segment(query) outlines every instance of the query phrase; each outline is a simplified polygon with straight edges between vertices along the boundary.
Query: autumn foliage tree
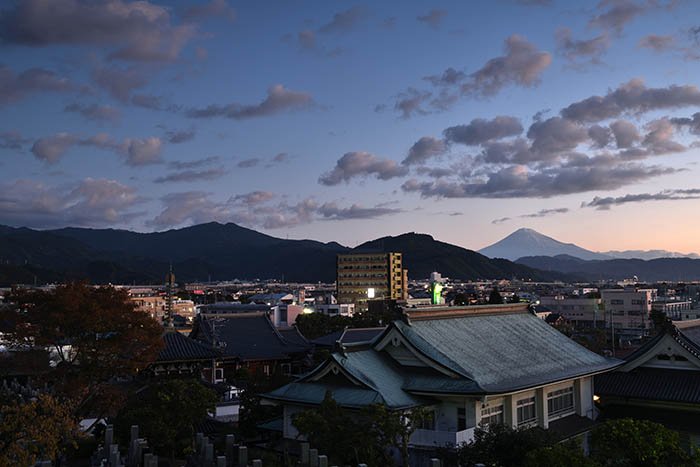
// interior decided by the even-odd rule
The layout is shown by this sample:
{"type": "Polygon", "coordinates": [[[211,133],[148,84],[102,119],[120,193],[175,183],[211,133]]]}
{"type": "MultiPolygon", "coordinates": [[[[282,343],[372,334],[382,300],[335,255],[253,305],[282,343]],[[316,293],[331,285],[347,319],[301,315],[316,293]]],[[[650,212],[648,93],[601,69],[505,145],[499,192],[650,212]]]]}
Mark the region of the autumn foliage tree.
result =
{"type": "Polygon", "coordinates": [[[60,403],[49,395],[44,394],[38,396],[35,400],[24,402],[17,400],[7,402],[0,407],[0,466],[32,466],[39,460],[54,459],[62,447],[71,442],[77,434],[77,424],[73,421],[68,406],[60,403]]]}
{"type": "MultiPolygon", "coordinates": [[[[126,292],[112,287],[93,287],[81,282],[73,282],[48,291],[16,289],[5,298],[11,307],[5,310],[0,318],[11,327],[12,332],[4,336],[14,348],[25,350],[48,350],[43,355],[50,360],[49,371],[37,376],[34,382],[35,388],[50,394],[56,406],[61,408],[67,420],[76,420],[86,415],[99,417],[115,413],[126,397],[123,383],[154,361],[163,344],[162,327],[147,315],[136,311],[126,292]]],[[[6,430],[7,418],[2,416],[0,430],[6,430]]],[[[54,424],[45,428],[50,431],[64,427],[54,424]]],[[[28,405],[21,410],[32,410],[35,405],[28,405]]]]}

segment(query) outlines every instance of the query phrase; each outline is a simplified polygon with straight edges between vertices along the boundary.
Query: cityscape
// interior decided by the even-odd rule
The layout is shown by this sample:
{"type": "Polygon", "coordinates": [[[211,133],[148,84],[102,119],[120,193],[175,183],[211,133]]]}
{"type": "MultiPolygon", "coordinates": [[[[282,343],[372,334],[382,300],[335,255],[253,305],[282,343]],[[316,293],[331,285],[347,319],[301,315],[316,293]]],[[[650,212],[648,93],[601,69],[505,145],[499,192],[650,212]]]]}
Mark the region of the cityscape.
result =
{"type": "Polygon", "coordinates": [[[207,0],[7,0],[0,8],[0,233],[0,466],[201,467],[575,467],[700,466],[700,191],[696,156],[700,147],[700,4],[673,0],[524,0],[361,3],[207,0]]]}

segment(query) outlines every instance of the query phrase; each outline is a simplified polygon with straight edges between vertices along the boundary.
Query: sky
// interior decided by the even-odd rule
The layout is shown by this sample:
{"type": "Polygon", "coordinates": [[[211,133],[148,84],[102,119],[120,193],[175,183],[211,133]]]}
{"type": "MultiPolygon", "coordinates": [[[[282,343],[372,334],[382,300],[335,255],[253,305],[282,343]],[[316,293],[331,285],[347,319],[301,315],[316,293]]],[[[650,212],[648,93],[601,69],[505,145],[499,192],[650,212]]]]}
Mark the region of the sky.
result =
{"type": "Polygon", "coordinates": [[[0,5],[0,224],[45,229],[68,226],[159,231],[212,221],[233,222],[280,238],[308,238],[353,246],[376,237],[416,231],[471,249],[481,249],[523,226],[591,250],[662,249],[684,252],[700,252],[700,87],[700,2],[664,0],[604,0],[600,2],[537,0],[474,2],[232,1],[23,0],[0,5]]]}

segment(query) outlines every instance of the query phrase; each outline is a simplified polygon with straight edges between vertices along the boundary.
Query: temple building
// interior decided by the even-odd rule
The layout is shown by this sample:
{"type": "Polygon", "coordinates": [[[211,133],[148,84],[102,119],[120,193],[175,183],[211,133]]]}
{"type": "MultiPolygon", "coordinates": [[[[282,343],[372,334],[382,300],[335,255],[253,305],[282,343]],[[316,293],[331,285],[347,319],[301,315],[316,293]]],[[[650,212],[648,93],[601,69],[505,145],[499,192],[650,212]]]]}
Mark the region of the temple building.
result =
{"type": "Polygon", "coordinates": [[[473,439],[476,427],[504,423],[513,427],[536,426],[557,431],[563,437],[569,437],[588,431],[597,415],[593,400],[593,376],[614,369],[623,363],[619,360],[606,358],[589,351],[547,324],[529,311],[527,304],[511,304],[462,307],[439,306],[401,309],[403,318],[394,321],[382,332],[365,342],[339,343],[326,361],[296,381],[263,395],[265,402],[283,405],[283,436],[295,440],[299,434],[293,424],[294,414],[320,404],[328,390],[340,406],[350,409],[360,409],[372,404],[382,404],[391,410],[402,411],[423,407],[433,414],[411,437],[411,448],[418,457],[420,451],[442,446],[455,446],[473,439]]]}

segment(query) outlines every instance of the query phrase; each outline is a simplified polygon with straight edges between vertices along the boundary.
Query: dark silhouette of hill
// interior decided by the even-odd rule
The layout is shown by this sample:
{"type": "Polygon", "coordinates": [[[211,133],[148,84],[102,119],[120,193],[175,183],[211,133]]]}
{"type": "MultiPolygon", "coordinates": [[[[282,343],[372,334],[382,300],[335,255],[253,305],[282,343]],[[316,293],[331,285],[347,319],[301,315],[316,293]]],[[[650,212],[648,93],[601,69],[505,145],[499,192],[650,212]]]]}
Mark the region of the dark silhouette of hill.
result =
{"type": "Polygon", "coordinates": [[[409,277],[426,278],[434,271],[438,271],[444,276],[456,279],[472,280],[483,279],[509,279],[513,278],[543,281],[565,278],[564,274],[542,272],[504,259],[491,259],[474,251],[436,240],[428,234],[408,233],[393,237],[389,236],[366,242],[357,247],[352,251],[393,251],[403,253],[403,266],[409,270],[409,277]]]}
{"type": "Polygon", "coordinates": [[[559,255],[554,257],[542,256],[533,256],[520,258],[516,262],[520,264],[545,271],[558,272],[579,276],[588,280],[604,280],[608,279],[617,280],[627,279],[637,276],[640,281],[650,282],[659,281],[683,281],[700,280],[700,259],[682,258],[659,258],[650,260],[632,259],[620,259],[587,261],[567,255],[559,255]]]}
{"type": "MultiPolygon", "coordinates": [[[[0,286],[15,283],[50,282],[71,279],[86,279],[93,283],[154,284],[162,282],[171,263],[179,281],[195,281],[245,279],[276,279],[294,282],[334,282],[335,276],[336,254],[354,250],[334,242],[325,243],[311,240],[290,240],[277,238],[233,224],[208,223],[164,232],[143,233],[111,229],[66,228],[46,231],[0,226],[0,286]]],[[[565,275],[539,271],[501,259],[493,260],[470,250],[434,240],[430,235],[410,233],[395,237],[387,237],[368,242],[355,249],[382,248],[386,251],[402,251],[411,278],[427,278],[430,272],[437,270],[447,276],[460,279],[509,279],[514,277],[537,280],[561,279],[565,275]]]]}

